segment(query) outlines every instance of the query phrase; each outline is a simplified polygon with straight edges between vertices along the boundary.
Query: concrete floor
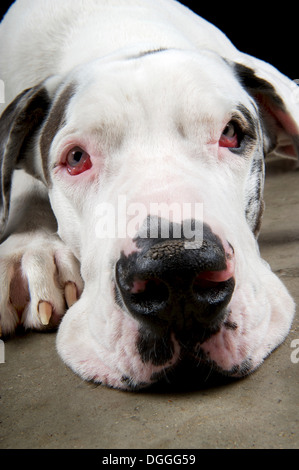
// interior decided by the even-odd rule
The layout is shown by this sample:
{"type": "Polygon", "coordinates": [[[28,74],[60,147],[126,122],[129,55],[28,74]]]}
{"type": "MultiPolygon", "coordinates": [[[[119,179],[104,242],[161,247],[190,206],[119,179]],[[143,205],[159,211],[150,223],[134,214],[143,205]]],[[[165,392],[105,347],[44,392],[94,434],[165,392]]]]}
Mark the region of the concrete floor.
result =
{"type": "MultiPolygon", "coordinates": [[[[206,382],[204,387],[184,387],[172,389],[166,386],[140,393],[121,392],[84,382],[70,371],[61,361],[55,350],[55,334],[25,333],[5,341],[6,362],[0,365],[0,448],[78,448],[123,449],[279,448],[299,448],[299,363],[295,364],[291,361],[291,340],[299,338],[298,314],[290,334],[283,345],[272,354],[258,371],[245,379],[226,383],[206,382]]],[[[272,174],[268,176],[265,196],[267,207],[260,241],[263,257],[269,261],[273,269],[283,280],[298,303],[299,299],[299,171],[290,173],[272,174]]]]}

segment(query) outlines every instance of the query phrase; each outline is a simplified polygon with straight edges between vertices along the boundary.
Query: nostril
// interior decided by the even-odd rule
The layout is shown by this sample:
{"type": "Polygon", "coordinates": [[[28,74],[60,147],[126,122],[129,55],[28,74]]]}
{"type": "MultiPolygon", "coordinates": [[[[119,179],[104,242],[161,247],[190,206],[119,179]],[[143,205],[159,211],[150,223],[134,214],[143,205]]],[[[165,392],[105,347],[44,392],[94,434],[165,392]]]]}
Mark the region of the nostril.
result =
{"type": "Polygon", "coordinates": [[[209,286],[213,286],[213,284],[217,283],[221,283],[226,281],[232,278],[234,274],[234,263],[227,263],[227,268],[223,270],[217,271],[203,271],[197,274],[194,279],[194,284],[202,285],[203,286],[205,284],[209,286]]]}
{"type": "Polygon", "coordinates": [[[146,290],[146,288],[149,282],[148,280],[134,280],[133,282],[133,286],[130,291],[132,295],[133,294],[137,294],[142,293],[146,290]]]}
{"type": "Polygon", "coordinates": [[[219,277],[215,272],[204,272],[198,274],[194,279],[192,285],[192,293],[195,304],[199,307],[204,305],[209,306],[206,310],[203,320],[209,320],[210,315],[216,317],[220,308],[221,311],[227,303],[228,304],[235,286],[235,282],[233,277],[226,278],[219,273],[219,277]]]}
{"type": "Polygon", "coordinates": [[[156,312],[165,306],[169,298],[169,290],[166,284],[162,281],[156,278],[143,280],[141,279],[135,278],[132,286],[128,294],[129,298],[130,305],[144,314],[156,312]]]}
{"type": "Polygon", "coordinates": [[[217,284],[218,283],[213,280],[206,278],[200,274],[201,275],[196,276],[193,282],[192,289],[196,292],[201,290],[204,289],[214,288],[217,284]]]}
{"type": "Polygon", "coordinates": [[[194,294],[207,295],[210,297],[213,292],[217,292],[219,291],[226,286],[226,282],[224,280],[223,282],[215,280],[214,280],[211,275],[211,279],[202,275],[205,273],[202,273],[195,277],[195,278],[192,285],[192,290],[194,294]]]}
{"type": "Polygon", "coordinates": [[[226,269],[217,271],[204,271],[197,273],[193,280],[193,288],[195,291],[200,289],[217,288],[218,285],[221,290],[221,286],[228,281],[233,278],[234,272],[234,263],[227,263],[226,269]]]}

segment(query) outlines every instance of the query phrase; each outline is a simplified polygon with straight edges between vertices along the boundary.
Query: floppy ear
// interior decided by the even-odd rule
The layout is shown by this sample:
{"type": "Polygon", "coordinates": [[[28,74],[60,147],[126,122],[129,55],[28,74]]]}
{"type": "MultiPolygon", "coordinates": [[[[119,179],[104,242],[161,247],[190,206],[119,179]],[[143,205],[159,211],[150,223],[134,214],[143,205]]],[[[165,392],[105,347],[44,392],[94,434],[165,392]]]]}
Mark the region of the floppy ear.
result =
{"type": "Polygon", "coordinates": [[[244,54],[242,57],[242,63],[235,63],[235,71],[241,83],[255,100],[259,108],[263,126],[265,131],[265,138],[264,142],[265,156],[271,155],[287,158],[297,159],[299,156],[299,88],[295,81],[291,80],[279,72],[278,70],[267,63],[244,54]]]}
{"type": "Polygon", "coordinates": [[[35,133],[40,127],[46,117],[50,104],[50,98],[44,85],[38,85],[19,94],[9,106],[5,109],[0,118],[0,233],[3,231],[8,218],[12,178],[14,170],[22,168],[37,178],[42,179],[37,163],[34,158],[32,144],[35,133]]]}

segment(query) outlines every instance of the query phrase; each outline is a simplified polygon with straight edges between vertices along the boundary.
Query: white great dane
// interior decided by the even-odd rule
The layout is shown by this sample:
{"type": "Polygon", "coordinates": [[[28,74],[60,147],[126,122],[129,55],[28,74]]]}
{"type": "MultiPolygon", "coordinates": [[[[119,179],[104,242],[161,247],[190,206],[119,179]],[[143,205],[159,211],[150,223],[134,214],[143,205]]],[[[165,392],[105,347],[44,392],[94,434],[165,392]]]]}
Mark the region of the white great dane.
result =
{"type": "Polygon", "coordinates": [[[270,154],[296,158],[299,148],[299,112],[297,86],[269,64],[239,52],[219,30],[174,0],[18,0],[10,9],[0,27],[0,78],[4,82],[6,103],[1,105],[0,136],[1,173],[0,320],[3,335],[10,335],[20,323],[26,328],[44,330],[59,326],[56,345],[61,358],[82,378],[122,389],[137,389],[150,385],[182,364],[192,362],[198,372],[204,365],[230,376],[243,376],[255,370],[288,333],[295,310],[294,303],[283,284],[260,257],[257,240],[263,209],[264,157],[270,154]]]}

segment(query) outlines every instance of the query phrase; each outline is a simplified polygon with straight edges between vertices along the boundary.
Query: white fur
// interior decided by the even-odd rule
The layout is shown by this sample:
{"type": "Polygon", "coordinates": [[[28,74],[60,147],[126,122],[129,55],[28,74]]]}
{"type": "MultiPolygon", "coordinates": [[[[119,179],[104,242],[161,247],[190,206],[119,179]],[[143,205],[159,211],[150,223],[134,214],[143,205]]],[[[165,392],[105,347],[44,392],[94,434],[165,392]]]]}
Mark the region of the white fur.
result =
{"type": "MultiPolygon", "coordinates": [[[[48,231],[33,229],[30,235],[13,234],[17,225],[13,209],[8,230],[12,235],[0,246],[1,286],[1,325],[4,332],[12,332],[18,320],[9,299],[9,286],[4,289],[4,278],[12,279],[17,265],[21,263],[23,276],[29,283],[32,312],[24,314],[24,326],[39,328],[36,305],[40,299],[53,303],[60,317],[63,313],[63,285],[70,280],[78,286],[81,297],[68,311],[60,325],[57,342],[59,354],[80,376],[120,388],[139,387],[151,383],[153,374],[174,366],[180,358],[180,345],[173,336],[174,355],[168,362],[160,366],[142,362],[136,347],[139,323],[114,303],[114,267],[121,251],[132,250],[132,239],[96,239],[96,206],[108,201],[116,207],[118,194],[126,194],[128,204],[139,202],[146,206],[151,201],[204,203],[204,219],[224,242],[228,240],[234,248],[236,263],[236,288],[229,307],[229,321],[238,325],[236,330],[223,328],[200,347],[209,360],[227,372],[247,361],[253,371],[288,333],[294,312],[294,303],[283,285],[260,258],[256,241],[244,215],[246,199],[245,188],[250,172],[251,158],[262,153],[261,136],[247,159],[235,158],[227,149],[220,154],[215,143],[232,112],[240,102],[258,119],[258,112],[253,101],[234,76],[232,69],[221,57],[258,68],[264,78],[279,85],[279,91],[295,121],[299,123],[298,106],[293,98],[291,82],[269,65],[240,53],[220,31],[179,4],[170,0],[45,0],[41,3],[31,0],[18,0],[8,13],[0,28],[0,78],[5,81],[6,105],[22,90],[35,85],[50,76],[54,76],[48,89],[55,99],[57,85],[76,82],[76,93],[68,105],[65,125],[56,135],[51,146],[50,168],[52,185],[49,192],[52,207],[57,220],[59,237],[48,231]],[[93,168],[75,179],[55,167],[63,151],[70,142],[83,146],[92,155],[93,168]],[[134,61],[127,58],[140,52],[160,48],[173,49],[134,61]],[[53,260],[62,259],[59,267],[60,285],[54,283],[53,260]],[[84,288],[73,255],[80,260],[84,288]],[[129,376],[130,384],[122,380],[129,376]]],[[[42,194],[44,190],[41,185],[37,190],[42,194]]]]}

